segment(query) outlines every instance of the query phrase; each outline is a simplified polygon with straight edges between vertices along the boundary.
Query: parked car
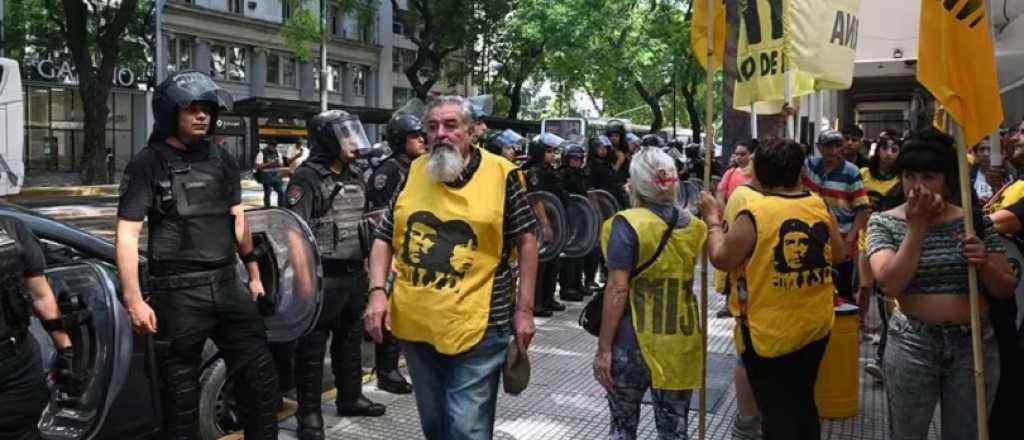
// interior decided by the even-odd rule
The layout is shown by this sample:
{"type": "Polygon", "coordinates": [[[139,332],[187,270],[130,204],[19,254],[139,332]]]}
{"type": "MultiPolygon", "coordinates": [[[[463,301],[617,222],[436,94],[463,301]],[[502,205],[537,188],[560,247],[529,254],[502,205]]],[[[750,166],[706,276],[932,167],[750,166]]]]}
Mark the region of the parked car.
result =
{"type": "MultiPolygon", "coordinates": [[[[55,394],[39,422],[45,439],[141,439],[158,437],[161,424],[161,389],[152,336],[133,333],[128,315],[122,304],[113,243],[75,227],[0,200],[0,216],[18,217],[39,238],[48,266],[46,273],[62,311],[72,325],[69,330],[75,349],[76,362],[84,362],[89,373],[87,390],[77,398],[55,394]]],[[[267,293],[276,296],[278,307],[274,315],[265,319],[271,343],[292,340],[309,331],[320,312],[322,271],[318,254],[309,227],[290,211],[274,208],[248,211],[246,216],[256,242],[263,254],[259,261],[262,279],[267,293]]],[[[202,439],[214,439],[241,428],[224,364],[214,344],[208,342],[201,363],[200,431],[202,439]]],[[[52,342],[35,318],[31,330],[40,345],[45,368],[52,368],[56,354],[52,342]]],[[[146,274],[146,259],[140,256],[140,274],[146,274]]],[[[248,277],[239,262],[240,277],[248,277]]]]}

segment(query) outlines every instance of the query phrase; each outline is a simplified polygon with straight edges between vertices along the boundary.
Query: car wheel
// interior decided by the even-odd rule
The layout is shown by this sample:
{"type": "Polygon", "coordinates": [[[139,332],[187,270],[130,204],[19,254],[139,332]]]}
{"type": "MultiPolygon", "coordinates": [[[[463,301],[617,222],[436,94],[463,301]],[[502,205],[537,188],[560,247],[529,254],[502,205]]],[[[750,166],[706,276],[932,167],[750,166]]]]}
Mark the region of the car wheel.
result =
{"type": "Polygon", "coordinates": [[[200,380],[199,424],[200,438],[204,440],[215,440],[231,432],[242,430],[240,413],[233,394],[232,382],[227,376],[227,368],[223,359],[218,359],[203,371],[200,380]]]}

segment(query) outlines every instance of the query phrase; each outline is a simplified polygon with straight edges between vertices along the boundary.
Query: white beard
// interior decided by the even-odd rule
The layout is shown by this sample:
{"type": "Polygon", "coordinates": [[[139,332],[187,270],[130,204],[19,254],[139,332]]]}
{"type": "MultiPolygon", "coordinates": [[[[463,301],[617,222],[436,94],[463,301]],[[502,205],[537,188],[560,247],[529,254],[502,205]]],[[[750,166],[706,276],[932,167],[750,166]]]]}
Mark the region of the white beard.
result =
{"type": "Polygon", "coordinates": [[[452,183],[459,179],[465,167],[464,159],[454,146],[446,144],[441,144],[431,147],[427,160],[426,169],[428,175],[436,181],[442,183],[452,183]]]}

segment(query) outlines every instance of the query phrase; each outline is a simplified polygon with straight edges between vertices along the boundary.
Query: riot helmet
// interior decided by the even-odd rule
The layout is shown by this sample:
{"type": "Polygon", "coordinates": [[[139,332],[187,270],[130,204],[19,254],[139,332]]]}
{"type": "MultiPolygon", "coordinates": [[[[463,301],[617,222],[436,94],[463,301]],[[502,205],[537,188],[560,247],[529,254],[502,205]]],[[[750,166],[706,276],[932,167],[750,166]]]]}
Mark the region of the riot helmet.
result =
{"type": "Polygon", "coordinates": [[[593,136],[588,143],[588,155],[592,158],[601,159],[608,156],[606,155],[611,152],[609,150],[613,145],[606,135],[593,136]],[[604,157],[599,154],[599,149],[603,147],[606,149],[604,157]]]}
{"type": "Polygon", "coordinates": [[[582,167],[586,157],[586,151],[583,146],[576,142],[572,141],[566,141],[561,148],[562,151],[563,163],[572,167],[573,160],[578,160],[580,161],[578,166],[582,167]]]}
{"type": "Polygon", "coordinates": [[[609,136],[614,133],[617,133],[621,136],[619,137],[624,139],[626,135],[626,131],[625,124],[620,120],[614,119],[607,122],[604,135],[609,136]]]}
{"type": "Polygon", "coordinates": [[[659,136],[655,134],[649,134],[644,136],[640,140],[640,145],[644,147],[665,147],[665,141],[659,136]]]}
{"type": "Polygon", "coordinates": [[[386,140],[391,150],[396,154],[404,154],[406,149],[406,143],[409,136],[416,134],[423,135],[424,133],[422,124],[420,120],[417,116],[410,114],[395,115],[389,122],[386,129],[386,140]]]}
{"type": "Polygon", "coordinates": [[[635,134],[633,133],[627,133],[624,139],[624,143],[627,145],[634,145],[639,146],[641,142],[640,138],[635,134]]]}
{"type": "Polygon", "coordinates": [[[207,105],[210,112],[210,119],[207,134],[212,134],[216,126],[220,111],[230,110],[233,104],[232,96],[218,85],[207,75],[197,71],[184,71],[171,76],[158,85],[154,91],[151,105],[155,121],[151,139],[163,140],[168,137],[177,135],[178,114],[181,109],[189,106],[194,103],[201,103],[207,105]]]}
{"type": "Polygon", "coordinates": [[[526,143],[526,139],[518,133],[510,129],[502,131],[492,131],[485,139],[485,148],[493,153],[501,155],[504,149],[509,148],[516,150],[522,150],[522,145],[526,143]]]}
{"type": "Polygon", "coordinates": [[[310,121],[307,128],[311,150],[310,157],[322,161],[332,162],[340,158],[342,148],[358,157],[369,157],[374,150],[369,142],[358,117],[342,110],[329,110],[319,114],[310,121]]]}
{"type": "Polygon", "coordinates": [[[549,133],[545,133],[535,137],[529,147],[529,163],[531,164],[544,162],[544,156],[548,150],[553,149],[557,152],[560,152],[560,148],[565,142],[565,140],[559,136],[549,133]]]}

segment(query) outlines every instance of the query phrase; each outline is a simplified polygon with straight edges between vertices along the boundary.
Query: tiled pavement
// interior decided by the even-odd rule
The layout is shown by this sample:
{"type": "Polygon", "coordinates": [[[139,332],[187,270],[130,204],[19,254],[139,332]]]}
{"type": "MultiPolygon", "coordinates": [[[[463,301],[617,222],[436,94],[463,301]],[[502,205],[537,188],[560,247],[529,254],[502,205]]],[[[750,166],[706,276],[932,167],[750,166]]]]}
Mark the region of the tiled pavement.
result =
{"type": "MultiPolygon", "coordinates": [[[[591,361],[596,349],[596,339],[579,328],[576,322],[582,303],[567,303],[568,310],[553,317],[537,319],[537,335],[531,347],[532,380],[528,389],[518,397],[499,395],[495,439],[606,439],[608,426],[608,411],[603,389],[591,377],[591,361]]],[[[410,396],[396,396],[379,391],[372,382],[364,386],[365,394],[373,400],[388,405],[387,414],[379,418],[342,418],[335,416],[333,403],[328,401],[323,405],[328,438],[360,440],[376,439],[401,440],[422,438],[414,398],[410,396]]],[[[714,312],[720,308],[723,298],[713,294],[710,303],[708,385],[711,389],[707,419],[707,439],[732,439],[730,428],[736,411],[734,390],[731,383],[733,355],[731,319],[714,319],[714,312]]],[[[885,438],[886,406],[882,386],[862,373],[860,379],[860,412],[858,416],[843,420],[822,420],[822,440],[881,440],[885,438]]],[[[639,437],[643,439],[655,439],[653,412],[648,404],[641,413],[639,437]]],[[[294,439],[294,417],[282,422],[281,439],[294,439]]],[[[689,426],[692,440],[697,438],[698,420],[695,403],[690,414],[689,426]]],[[[870,342],[861,342],[861,363],[870,358],[875,348],[870,342]]],[[[931,438],[938,438],[933,431],[931,438]]]]}

